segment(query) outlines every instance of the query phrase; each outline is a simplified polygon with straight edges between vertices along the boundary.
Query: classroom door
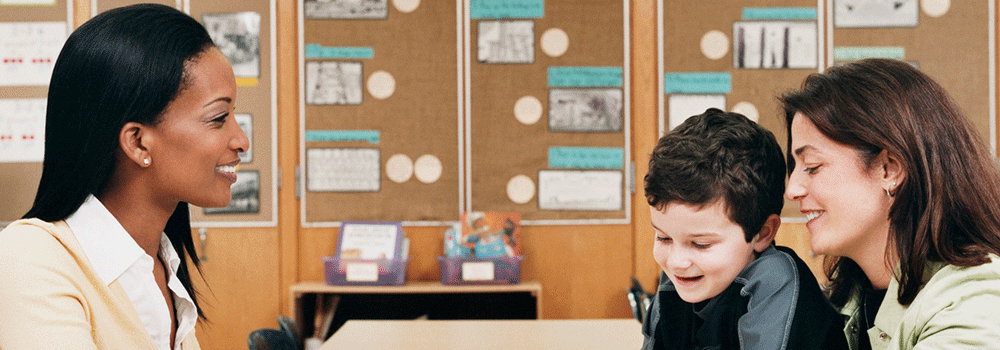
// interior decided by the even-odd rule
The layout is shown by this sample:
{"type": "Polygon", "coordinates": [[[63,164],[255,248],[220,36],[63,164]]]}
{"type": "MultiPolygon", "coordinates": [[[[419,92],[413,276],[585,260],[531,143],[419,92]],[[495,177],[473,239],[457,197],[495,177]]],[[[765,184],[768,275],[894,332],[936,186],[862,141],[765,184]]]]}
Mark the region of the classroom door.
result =
{"type": "Polygon", "coordinates": [[[201,268],[205,281],[194,278],[202,307],[208,322],[199,321],[196,332],[202,349],[234,349],[247,347],[247,338],[250,332],[263,327],[276,328],[280,302],[279,257],[279,237],[277,228],[208,228],[204,248],[201,244],[199,229],[192,230],[199,255],[208,257],[202,261],[201,268]]]}

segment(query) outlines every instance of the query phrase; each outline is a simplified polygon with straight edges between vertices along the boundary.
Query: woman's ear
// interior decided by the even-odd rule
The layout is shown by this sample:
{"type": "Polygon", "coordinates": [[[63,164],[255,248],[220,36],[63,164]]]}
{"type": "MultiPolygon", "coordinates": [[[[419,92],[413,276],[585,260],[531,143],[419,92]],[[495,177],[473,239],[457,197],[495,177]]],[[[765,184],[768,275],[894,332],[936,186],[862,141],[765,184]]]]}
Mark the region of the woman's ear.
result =
{"type": "Polygon", "coordinates": [[[902,184],[906,177],[905,170],[902,164],[896,156],[891,154],[886,150],[882,150],[877,157],[877,161],[882,171],[879,175],[883,183],[883,186],[887,193],[894,195],[896,192],[900,184],[902,184]]]}
{"type": "Polygon", "coordinates": [[[119,136],[119,144],[126,158],[141,167],[146,167],[150,165],[151,161],[150,155],[147,146],[150,135],[147,131],[147,127],[139,123],[129,122],[124,125],[120,131],[119,136]]]}
{"type": "Polygon", "coordinates": [[[767,219],[759,232],[754,237],[751,242],[753,248],[757,253],[761,253],[772,245],[781,222],[780,218],[777,214],[772,214],[767,219]]]}

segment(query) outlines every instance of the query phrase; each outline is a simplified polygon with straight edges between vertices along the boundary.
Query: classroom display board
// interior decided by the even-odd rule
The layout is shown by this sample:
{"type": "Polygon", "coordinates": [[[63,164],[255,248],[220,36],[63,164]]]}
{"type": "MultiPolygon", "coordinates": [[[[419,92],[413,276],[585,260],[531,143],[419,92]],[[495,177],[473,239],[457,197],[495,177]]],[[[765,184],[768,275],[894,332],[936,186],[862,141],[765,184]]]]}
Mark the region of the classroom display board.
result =
{"type": "MultiPolygon", "coordinates": [[[[798,88],[808,74],[825,70],[829,66],[865,58],[878,57],[904,60],[918,67],[945,87],[974,124],[985,142],[995,146],[995,112],[993,106],[995,74],[991,60],[993,23],[993,0],[953,2],[938,0],[917,1],[843,0],[814,1],[792,0],[762,0],[736,6],[725,0],[696,2],[660,1],[660,127],[661,135],[691,116],[713,107],[744,114],[773,132],[784,149],[787,141],[783,115],[776,97],[789,90],[798,88]],[[954,55],[961,51],[961,63],[957,63],[954,55]],[[717,16],[700,16],[707,11],[717,16]]],[[[798,202],[786,201],[782,216],[800,218],[798,202]]]]}
{"type": "Polygon", "coordinates": [[[828,45],[828,61],[835,64],[868,57],[883,57],[903,60],[912,64],[941,84],[972,122],[980,137],[996,152],[996,120],[995,101],[996,73],[993,55],[995,51],[995,0],[970,0],[960,1],[938,0],[914,0],[887,2],[870,0],[866,1],[830,0],[827,4],[827,15],[831,20],[827,27],[828,45]]]}
{"type": "Polygon", "coordinates": [[[629,20],[627,1],[465,0],[466,23],[465,44],[467,126],[466,130],[467,164],[467,210],[521,212],[524,224],[602,224],[627,223],[630,218],[630,113],[628,36],[629,20]]]}
{"type": "MultiPolygon", "coordinates": [[[[153,3],[171,6],[180,10],[182,10],[181,0],[91,0],[91,17],[108,10],[120,7],[142,3],[153,3]]],[[[196,0],[188,0],[191,1],[198,1],[196,0]]]]}
{"type": "Polygon", "coordinates": [[[0,203],[0,226],[22,217],[30,209],[41,175],[44,146],[44,134],[46,99],[49,81],[56,58],[72,28],[73,8],[66,0],[0,0],[0,88],[3,92],[0,96],[0,175],[0,186],[5,196],[0,203]]]}
{"type": "Polygon", "coordinates": [[[276,80],[273,75],[276,70],[275,54],[275,0],[259,0],[232,2],[189,0],[185,5],[185,11],[204,25],[217,46],[232,64],[237,83],[237,93],[234,112],[236,121],[246,134],[250,142],[250,148],[245,152],[239,154],[241,160],[237,172],[237,180],[231,187],[231,201],[226,208],[203,208],[191,206],[192,227],[242,227],[277,226],[277,129],[276,80]]]}
{"type": "Polygon", "coordinates": [[[462,103],[460,59],[461,1],[388,0],[360,2],[299,0],[300,58],[300,179],[302,226],[307,227],[335,227],[342,221],[400,221],[407,225],[436,225],[448,221],[457,221],[462,207],[461,151],[462,103]]]}
{"type": "MultiPolygon", "coordinates": [[[[825,69],[821,31],[823,20],[816,0],[762,0],[735,4],[725,0],[710,0],[694,2],[661,0],[659,8],[659,43],[660,135],[665,134],[691,116],[700,114],[712,107],[743,114],[774,133],[783,149],[786,143],[786,134],[783,116],[776,97],[782,93],[799,86],[808,75],[825,69]]],[[[786,201],[782,216],[799,216],[798,202],[786,201]]]]}

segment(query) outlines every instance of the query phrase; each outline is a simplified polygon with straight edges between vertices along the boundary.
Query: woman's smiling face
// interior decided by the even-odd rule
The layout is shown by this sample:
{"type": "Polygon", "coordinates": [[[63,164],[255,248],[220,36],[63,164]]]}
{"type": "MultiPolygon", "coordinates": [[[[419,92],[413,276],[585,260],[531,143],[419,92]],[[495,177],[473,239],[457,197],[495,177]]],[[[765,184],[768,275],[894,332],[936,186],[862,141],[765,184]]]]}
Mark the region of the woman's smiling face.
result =
{"type": "Polygon", "coordinates": [[[231,198],[230,187],[236,179],[235,169],[239,161],[238,153],[249,148],[249,140],[234,119],[233,108],[236,96],[236,87],[234,73],[226,57],[217,49],[211,47],[185,66],[187,83],[175,99],[169,104],[159,122],[149,129],[151,167],[155,172],[156,183],[165,201],[183,201],[203,207],[225,207],[231,198]]]}
{"type": "Polygon", "coordinates": [[[796,113],[791,124],[791,152],[795,162],[786,189],[786,198],[800,202],[801,211],[808,220],[806,226],[811,235],[810,244],[813,252],[819,254],[850,257],[855,260],[873,253],[882,256],[889,227],[888,216],[891,199],[886,193],[886,188],[880,176],[882,168],[878,166],[868,167],[857,150],[849,146],[835,142],[821,133],[813,123],[801,113],[796,113]]]}

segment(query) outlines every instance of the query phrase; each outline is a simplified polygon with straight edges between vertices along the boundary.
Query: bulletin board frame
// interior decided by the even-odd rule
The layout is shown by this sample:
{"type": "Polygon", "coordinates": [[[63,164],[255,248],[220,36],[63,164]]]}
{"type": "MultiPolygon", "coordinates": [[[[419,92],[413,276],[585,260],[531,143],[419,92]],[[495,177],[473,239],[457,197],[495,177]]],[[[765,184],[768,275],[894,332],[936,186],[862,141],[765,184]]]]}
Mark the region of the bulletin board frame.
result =
{"type": "MultiPolygon", "coordinates": [[[[981,99],[974,107],[962,101],[969,90],[967,86],[948,85],[948,76],[957,74],[964,66],[940,64],[951,71],[941,74],[927,73],[944,86],[966,112],[973,124],[977,125],[984,142],[988,142],[992,153],[996,155],[997,132],[996,107],[996,52],[995,31],[996,11],[995,0],[980,0],[979,5],[984,19],[980,22],[987,27],[956,25],[944,28],[950,30],[952,36],[969,37],[965,33],[957,34],[953,31],[969,30],[973,27],[978,31],[974,36],[984,45],[975,54],[980,56],[982,70],[972,74],[986,75],[986,83],[971,89],[981,99]],[[980,113],[968,111],[977,107],[980,113]]],[[[820,58],[815,72],[822,72],[836,63],[834,55],[837,45],[844,44],[851,46],[897,45],[906,49],[906,60],[916,57],[923,57],[928,50],[917,50],[912,47],[920,44],[921,36],[916,33],[938,30],[942,25],[929,20],[928,15],[918,9],[919,23],[917,27],[892,28],[885,27],[871,28],[835,28],[834,9],[834,0],[817,0],[815,4],[817,27],[817,48],[820,58]],[[848,33],[846,41],[835,33],[848,33]]],[[[667,72],[665,60],[667,41],[665,37],[666,19],[664,0],[658,0],[657,14],[658,104],[658,120],[660,137],[668,130],[667,124],[669,120],[665,89],[665,76],[667,72]]],[[[763,125],[774,133],[782,148],[786,147],[787,138],[782,114],[776,98],[783,91],[776,90],[758,100],[770,100],[774,108],[757,108],[763,125]],[[773,118],[768,122],[765,118],[773,118]]],[[[805,222],[798,213],[799,202],[786,201],[782,216],[783,222],[805,222]]],[[[796,5],[786,0],[762,0],[745,6],[804,6],[805,2],[796,5]]],[[[728,57],[720,59],[723,69],[717,64],[711,65],[719,71],[734,72],[728,57]]],[[[801,86],[802,79],[788,81],[783,88],[787,91],[801,86]]],[[[739,79],[733,74],[733,92],[740,88],[739,79]]],[[[962,4],[952,3],[951,7],[972,6],[967,2],[962,4]]],[[[727,97],[727,109],[732,108],[734,102],[727,97]]],[[[688,37],[700,38],[700,33],[688,33],[688,37]]],[[[697,53],[697,41],[688,50],[697,53]]],[[[733,16],[733,22],[741,20],[733,16]]]]}
{"type": "MultiPolygon", "coordinates": [[[[4,188],[7,199],[0,204],[0,227],[3,227],[24,215],[30,208],[36,193],[42,170],[42,162],[18,162],[14,163],[0,163],[0,173],[5,174],[0,180],[0,188],[4,188]]],[[[72,0],[53,0],[53,5],[0,5],[3,10],[0,21],[7,22],[66,22],[66,38],[74,30],[74,8],[72,0]]],[[[47,98],[48,84],[27,86],[3,86],[3,99],[42,99],[47,98]]]]}
{"type": "MultiPolygon", "coordinates": [[[[621,143],[618,143],[617,131],[603,135],[599,132],[583,131],[553,135],[550,123],[548,133],[540,136],[540,142],[525,142],[537,144],[536,152],[526,156],[520,153],[527,145],[518,145],[518,151],[496,149],[487,157],[477,153],[476,146],[486,141],[492,146],[503,142],[477,137],[481,133],[474,124],[482,107],[475,106],[477,89],[483,89],[483,84],[473,80],[479,68],[472,66],[480,62],[472,33],[478,34],[478,26],[472,24],[473,18],[471,0],[464,0],[465,50],[466,168],[465,211],[509,211],[522,212],[522,225],[614,225],[631,223],[632,209],[631,196],[634,192],[634,163],[631,157],[631,92],[630,5],[628,0],[621,1],[622,29],[621,61],[622,75],[622,114],[621,143]],[[541,172],[554,171],[599,173],[614,170],[622,172],[621,191],[622,204],[618,210],[596,209],[543,209],[539,194],[541,172]],[[567,169],[545,164],[545,149],[557,148],[562,146],[620,148],[623,152],[621,168],[601,168],[567,169]],[[493,168],[479,170],[487,167],[475,163],[494,161],[506,157],[515,157],[500,169],[516,169],[510,175],[523,176],[535,181],[533,195],[526,203],[518,203],[502,192],[510,186],[509,178],[489,173],[493,168]]],[[[565,58],[561,55],[546,57],[538,48],[543,46],[535,43],[535,59],[529,65],[538,65],[540,60],[554,63],[547,68],[563,66],[618,66],[599,61],[597,51],[588,51],[590,57],[581,59],[579,55],[565,58]]],[[[514,101],[507,105],[502,102],[490,101],[491,108],[509,113],[503,116],[488,115],[486,123],[502,122],[489,128],[501,130],[513,125],[520,127],[508,111],[515,109],[514,101]]],[[[549,89],[549,93],[536,97],[543,102],[541,122],[529,123],[528,128],[544,128],[549,115],[548,101],[552,90],[561,86],[550,84],[541,89],[549,89]]],[[[602,42],[596,37],[574,37],[575,31],[571,30],[569,48],[575,46],[593,48],[579,43],[602,42]]],[[[522,77],[530,75],[531,67],[513,68],[507,74],[522,77]]],[[[583,20],[568,25],[582,31],[591,30],[599,26],[587,27],[583,20]]],[[[479,21],[498,21],[521,20],[521,18],[485,17],[475,19],[479,21]]],[[[517,83],[529,94],[540,88],[517,83]]],[[[549,6],[571,6],[564,3],[556,5],[545,1],[545,12],[549,13],[549,6]]],[[[535,39],[541,41],[544,34],[535,28],[535,39]]],[[[543,16],[534,19],[548,23],[557,22],[543,16]]],[[[539,136],[539,130],[531,130],[532,136],[539,136]]],[[[500,63],[509,67],[512,63],[500,63]]],[[[586,87],[610,87],[600,85],[586,87]]],[[[516,143],[520,141],[512,140],[507,143],[516,143]]],[[[592,19],[586,16],[576,17],[592,19]]]]}
{"type": "MultiPolygon", "coordinates": [[[[413,21],[407,16],[422,19],[432,16],[447,17],[449,2],[418,3],[420,7],[407,14],[387,1],[386,18],[350,19],[306,19],[304,1],[299,0],[297,6],[298,23],[299,111],[299,164],[296,168],[297,196],[300,200],[300,225],[305,228],[324,227],[339,227],[344,221],[398,221],[404,226],[444,226],[458,221],[463,205],[463,136],[462,41],[461,0],[454,0],[455,40],[453,45],[443,33],[439,39],[415,44],[439,45],[440,52],[451,51],[456,55],[453,68],[422,72],[412,69],[408,72],[393,71],[403,79],[394,81],[394,86],[427,84],[424,80],[441,82],[441,92],[450,91],[448,85],[454,84],[455,103],[446,109],[454,109],[454,120],[449,111],[417,128],[433,128],[441,134],[455,133],[454,141],[427,143],[428,135],[416,130],[401,131],[392,129],[393,120],[378,112],[370,113],[365,117],[385,119],[367,124],[362,129],[342,128],[335,122],[317,122],[321,116],[317,111],[346,118],[361,112],[347,111],[341,107],[360,108],[369,113],[366,104],[396,104],[393,113],[406,114],[403,110],[425,117],[434,107],[433,102],[421,101],[404,104],[394,99],[398,97],[403,101],[411,101],[412,92],[396,90],[383,99],[374,96],[367,87],[371,65],[377,71],[390,65],[381,57],[390,57],[402,63],[405,58],[390,56],[399,46],[416,45],[403,38],[413,33],[397,34],[397,43],[379,41],[378,36],[361,34],[352,36],[353,44],[343,44],[338,40],[329,48],[312,33],[307,33],[306,27],[325,25],[331,27],[341,25],[355,31],[379,24],[392,29],[399,24],[391,21],[413,21]],[[366,148],[380,148],[379,191],[307,191],[310,165],[307,158],[307,149],[366,148]],[[333,62],[362,63],[362,82],[361,101],[329,106],[307,103],[307,62],[333,62]],[[428,182],[418,181],[416,172],[420,158],[406,153],[421,152],[437,157],[441,172],[438,179],[428,182]],[[401,154],[410,157],[413,173],[402,182],[392,181],[387,173],[387,158],[401,154]],[[361,57],[307,57],[307,39],[322,50],[345,49],[356,55],[361,48],[361,57]],[[311,132],[339,132],[353,133],[346,139],[315,139],[310,136],[311,132]],[[312,24],[307,21],[360,21],[354,24],[312,24]],[[419,193],[428,191],[427,186],[440,190],[424,199],[419,193]],[[311,129],[312,125],[332,125],[333,129],[311,129]],[[355,137],[362,134],[373,136],[367,139],[355,137]],[[359,208],[367,208],[365,213],[359,214],[359,208]],[[328,112],[322,108],[345,113],[328,112]],[[348,213],[340,212],[346,208],[348,213]]],[[[413,65],[433,65],[422,50],[412,53],[428,62],[418,61],[413,65]]],[[[446,32],[451,29],[446,22],[432,27],[446,32]]],[[[371,106],[376,111],[386,106],[371,106]]],[[[438,62],[445,66],[448,58],[438,62]]],[[[438,140],[452,139],[445,135],[438,140]]],[[[357,121],[354,126],[366,124],[357,121]]]]}
{"type": "MultiPolygon", "coordinates": [[[[258,185],[257,189],[258,211],[254,213],[225,213],[209,214],[202,212],[203,208],[191,205],[191,227],[196,228],[233,227],[276,227],[278,214],[278,180],[277,91],[277,47],[276,0],[255,1],[257,7],[266,4],[268,10],[257,12],[261,16],[260,41],[264,41],[266,35],[267,44],[259,46],[268,50],[266,55],[262,54],[263,49],[259,50],[259,61],[258,78],[251,78],[249,84],[238,84],[237,93],[252,96],[266,95],[266,99],[243,98],[237,101],[235,114],[264,111],[271,115],[267,119],[251,113],[253,158],[246,164],[241,163],[238,172],[250,171],[257,173],[258,185]],[[265,87],[270,91],[263,93],[256,92],[263,86],[256,81],[267,80],[265,87]],[[266,101],[269,106],[260,107],[262,100],[266,101]],[[261,152],[256,152],[264,145],[268,146],[261,152]],[[266,19],[267,24],[265,33],[263,23],[266,19]],[[263,62],[266,56],[268,62],[263,62]]],[[[241,8],[232,8],[232,4],[226,5],[231,12],[244,12],[252,10],[245,2],[235,2],[241,8]]],[[[191,15],[191,3],[206,0],[189,0],[184,3],[184,12],[191,15]]],[[[214,2],[212,9],[221,9],[214,2]]],[[[199,22],[203,22],[200,15],[195,17],[199,22]]],[[[218,13],[213,10],[205,13],[218,13]]]]}
{"type": "Polygon", "coordinates": [[[937,18],[930,17],[922,6],[918,10],[918,27],[891,30],[883,28],[836,28],[834,19],[835,9],[834,0],[827,0],[825,9],[830,19],[826,26],[827,58],[828,65],[835,65],[835,47],[846,42],[845,46],[886,44],[899,45],[905,50],[905,61],[916,63],[948,92],[977,129],[983,142],[987,142],[993,156],[997,156],[997,114],[996,19],[997,15],[996,0],[948,1],[949,5],[946,13],[937,18]],[[929,43],[956,43],[970,39],[983,40],[987,48],[984,52],[972,51],[976,55],[982,55],[980,64],[985,64],[987,80],[978,82],[979,86],[971,88],[976,93],[981,101],[969,101],[968,87],[974,84],[979,71],[969,74],[968,64],[954,64],[956,50],[946,50],[930,47],[929,43]],[[986,19],[981,23],[987,27],[968,26],[968,15],[983,15],[986,19]],[[939,34],[941,28],[949,30],[946,34],[939,34]],[[980,7],[983,11],[976,11],[968,7],[980,7]],[[965,11],[957,17],[953,11],[965,11]],[[925,65],[931,60],[939,65],[925,65]],[[851,33],[839,38],[838,33],[851,33]],[[983,120],[982,114],[987,114],[987,119],[983,120]],[[946,35],[949,40],[942,40],[946,35]],[[984,109],[980,104],[987,104],[984,109]]]}
{"type": "MultiPolygon", "coordinates": [[[[705,26],[691,25],[687,32],[677,35],[684,38],[683,53],[679,55],[702,63],[685,65],[679,70],[669,69],[666,58],[666,50],[669,40],[666,34],[666,23],[671,15],[665,12],[664,0],[658,0],[657,16],[658,118],[658,138],[668,132],[669,117],[665,75],[669,72],[719,72],[731,75],[732,91],[725,94],[725,111],[733,110],[734,104],[747,101],[755,106],[759,123],[774,134],[783,150],[787,139],[783,117],[777,98],[780,93],[799,87],[804,78],[810,74],[823,71],[827,68],[825,35],[823,31],[828,21],[824,8],[824,0],[807,1],[797,0],[761,0],[740,6],[728,5],[723,0],[708,5],[700,10],[731,15],[717,20],[721,23],[708,24],[698,23],[705,26]],[[762,69],[734,68],[732,23],[750,21],[742,16],[742,9],[755,6],[766,8],[799,8],[815,6],[816,38],[816,69],[762,69]],[[700,50],[700,40],[709,28],[722,31],[726,35],[730,49],[723,57],[716,59],[707,58],[700,50]],[[753,82],[767,81],[772,85],[762,87],[753,82]]],[[[799,213],[799,202],[785,200],[781,216],[783,222],[805,222],[799,213]]],[[[684,24],[675,24],[672,28],[689,27],[684,24]]]]}
{"type": "MultiPolygon", "coordinates": [[[[90,17],[93,17],[104,11],[115,8],[141,3],[157,3],[173,7],[179,10],[183,10],[182,4],[182,0],[91,0],[90,8],[91,10],[90,17]]],[[[195,0],[187,0],[190,1],[197,1],[195,0]]],[[[187,10],[185,13],[189,13],[187,10]]]]}

